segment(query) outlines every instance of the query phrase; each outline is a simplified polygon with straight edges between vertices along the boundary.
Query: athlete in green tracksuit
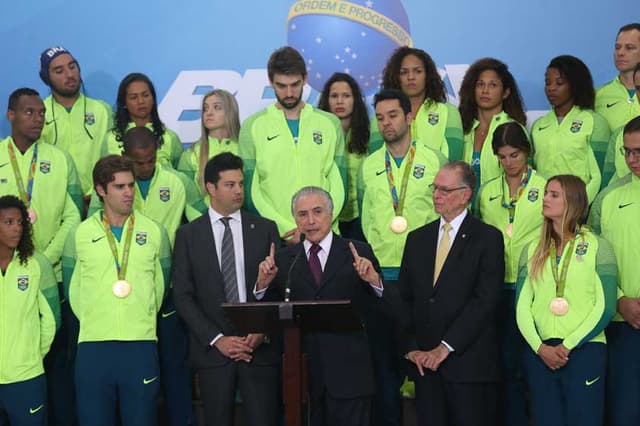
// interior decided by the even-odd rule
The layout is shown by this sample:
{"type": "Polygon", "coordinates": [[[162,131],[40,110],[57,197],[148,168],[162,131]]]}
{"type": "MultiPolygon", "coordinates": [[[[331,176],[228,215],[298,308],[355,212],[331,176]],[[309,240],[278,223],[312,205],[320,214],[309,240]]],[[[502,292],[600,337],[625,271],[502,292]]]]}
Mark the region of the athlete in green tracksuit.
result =
{"type": "Polygon", "coordinates": [[[550,425],[603,425],[606,371],[606,351],[604,330],[615,312],[616,284],[617,274],[614,254],[610,243],[598,237],[589,229],[581,225],[589,208],[584,182],[574,175],[559,175],[550,178],[545,189],[542,212],[545,218],[540,238],[525,247],[522,254],[516,292],[516,316],[518,326],[531,350],[525,351],[525,369],[531,393],[532,413],[537,424],[550,425]]]}
{"type": "Polygon", "coordinates": [[[57,285],[54,272],[48,260],[42,255],[34,250],[28,213],[24,203],[15,196],[4,195],[0,199],[0,414],[6,414],[10,423],[15,426],[31,425],[43,426],[47,424],[46,389],[43,359],[49,350],[60,322],[57,285]]]}
{"type": "Polygon", "coordinates": [[[593,229],[611,242],[616,256],[618,275],[617,313],[607,330],[608,352],[608,377],[607,394],[609,421],[612,426],[636,425],[640,423],[640,377],[632,372],[640,370],[640,361],[637,356],[640,346],[640,272],[638,264],[640,257],[640,229],[637,223],[640,216],[640,117],[636,117],[625,126],[623,146],[627,169],[632,172],[610,184],[594,201],[589,218],[589,223],[593,229]]]}
{"type": "Polygon", "coordinates": [[[503,423],[507,426],[517,426],[530,423],[527,407],[526,388],[523,378],[522,356],[525,349],[525,344],[517,328],[515,316],[515,284],[517,276],[518,263],[523,247],[537,237],[542,224],[541,207],[546,179],[528,166],[531,150],[526,129],[517,122],[509,122],[497,127],[493,135],[492,148],[503,170],[502,175],[488,181],[481,186],[474,205],[474,214],[483,221],[501,230],[504,240],[505,266],[505,283],[502,302],[499,313],[499,329],[501,341],[504,411],[503,423]]]}
{"type": "MultiPolygon", "coordinates": [[[[406,240],[409,232],[426,224],[438,217],[434,210],[431,185],[435,176],[446,159],[441,153],[421,143],[411,140],[410,127],[412,120],[410,99],[402,92],[394,89],[385,89],[377,94],[374,99],[375,109],[379,131],[385,139],[385,145],[365,159],[360,170],[358,182],[358,198],[363,232],[380,263],[386,286],[394,286],[397,281],[406,240]]],[[[399,421],[401,409],[400,404],[400,388],[403,378],[395,349],[397,345],[395,322],[379,311],[370,317],[369,336],[376,381],[376,417],[380,419],[380,424],[393,424],[399,421]]]]}
{"type": "Polygon", "coordinates": [[[601,179],[601,173],[591,144],[592,138],[603,139],[596,134],[608,134],[608,129],[600,116],[589,110],[583,110],[575,105],[564,118],[559,122],[554,110],[535,121],[532,127],[531,134],[534,151],[534,162],[536,169],[545,176],[552,176],[558,174],[572,174],[582,178],[586,185],[589,201],[592,202],[600,189],[601,179]]]}
{"type": "Polygon", "coordinates": [[[44,140],[69,153],[74,162],[79,175],[82,192],[86,198],[92,193],[92,172],[95,162],[99,159],[101,143],[111,127],[112,117],[112,110],[105,102],[91,98],[82,93],[82,80],[79,63],[65,47],[57,46],[45,50],[41,56],[41,66],[39,74],[42,80],[51,90],[51,95],[44,99],[46,108],[45,125],[42,136],[44,140]]]}
{"type": "Polygon", "coordinates": [[[71,228],[79,223],[82,200],[79,182],[74,163],[66,152],[44,142],[41,138],[41,133],[44,122],[45,107],[37,92],[31,89],[18,89],[10,95],[8,116],[12,128],[11,135],[0,143],[0,195],[12,194],[21,198],[29,210],[32,217],[34,245],[38,251],[42,252],[56,269],[57,277],[60,282],[60,260],[65,240],[71,228]]]}
{"type": "MultiPolygon", "coordinates": [[[[158,147],[153,133],[147,127],[136,127],[127,131],[124,138],[124,155],[133,161],[136,174],[136,188],[133,206],[136,212],[141,213],[162,225],[167,232],[172,246],[178,228],[185,216],[189,221],[197,218],[207,209],[194,182],[179,172],[156,163],[158,147]]],[[[158,316],[158,342],[160,354],[161,381],[168,421],[171,426],[178,426],[194,422],[191,397],[191,375],[187,363],[187,337],[183,322],[177,317],[171,293],[169,293],[158,316]]],[[[89,211],[90,215],[101,208],[101,203],[97,195],[93,196],[89,211]]]]}
{"type": "Polygon", "coordinates": [[[80,323],[76,368],[79,425],[112,425],[119,410],[122,424],[156,425],[157,395],[160,389],[157,346],[156,319],[169,284],[170,246],[167,234],[161,225],[132,208],[135,189],[133,166],[128,159],[118,156],[107,156],[98,161],[93,172],[96,193],[103,199],[104,207],[80,224],[69,236],[65,245],[63,264],[64,283],[72,308],[80,323]]]}

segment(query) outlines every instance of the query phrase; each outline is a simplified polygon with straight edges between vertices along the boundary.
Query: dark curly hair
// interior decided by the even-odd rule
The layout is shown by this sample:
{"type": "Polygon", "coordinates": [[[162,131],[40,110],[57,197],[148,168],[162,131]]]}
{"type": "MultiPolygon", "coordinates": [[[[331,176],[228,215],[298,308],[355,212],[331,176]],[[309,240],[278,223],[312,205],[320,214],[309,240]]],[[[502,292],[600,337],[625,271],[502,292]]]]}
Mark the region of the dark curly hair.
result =
{"type": "Polygon", "coordinates": [[[350,138],[347,142],[347,151],[351,153],[364,154],[367,152],[370,133],[370,122],[367,110],[362,93],[355,79],[347,74],[338,72],[333,74],[327,81],[322,90],[318,104],[318,108],[325,111],[330,112],[329,102],[330,90],[333,83],[340,82],[346,82],[350,87],[352,92],[353,102],[353,110],[350,123],[350,138]]]}
{"type": "Polygon", "coordinates": [[[383,72],[383,89],[401,89],[399,76],[402,62],[407,55],[414,55],[422,62],[425,70],[425,100],[429,102],[436,102],[445,103],[447,99],[445,85],[438,72],[435,63],[431,57],[423,50],[406,46],[403,46],[396,49],[389,58],[383,72]]]}
{"type": "Polygon", "coordinates": [[[478,114],[478,107],[475,98],[475,87],[479,77],[482,72],[488,70],[492,70],[496,72],[500,78],[504,88],[510,90],[510,94],[503,102],[503,110],[512,118],[524,126],[526,126],[526,116],[523,107],[523,101],[515,80],[505,63],[493,58],[482,58],[471,65],[465,74],[459,92],[459,111],[461,115],[463,130],[465,134],[469,133],[478,114]]]}
{"type": "Polygon", "coordinates": [[[159,117],[157,103],[157,98],[154,86],[150,79],[145,74],[139,73],[130,73],[122,80],[119,86],[117,96],[117,108],[114,114],[114,125],[113,130],[117,141],[123,141],[124,135],[131,120],[130,114],[126,106],[126,92],[129,85],[134,82],[141,82],[146,83],[153,98],[153,103],[151,111],[151,120],[153,133],[159,140],[162,145],[162,137],[165,132],[165,127],[159,117]]]}
{"type": "Polygon", "coordinates": [[[569,55],[561,55],[552,59],[547,67],[547,70],[551,68],[557,69],[561,77],[565,79],[569,85],[570,94],[574,104],[583,109],[594,109],[595,103],[595,92],[593,80],[590,72],[587,66],[579,58],[569,55]]]}
{"type": "Polygon", "coordinates": [[[26,206],[20,199],[12,195],[6,195],[1,197],[0,198],[0,210],[14,209],[18,209],[20,212],[23,228],[21,237],[17,247],[18,254],[21,265],[26,265],[29,257],[33,256],[34,252],[34,247],[32,239],[32,228],[26,206]]]}

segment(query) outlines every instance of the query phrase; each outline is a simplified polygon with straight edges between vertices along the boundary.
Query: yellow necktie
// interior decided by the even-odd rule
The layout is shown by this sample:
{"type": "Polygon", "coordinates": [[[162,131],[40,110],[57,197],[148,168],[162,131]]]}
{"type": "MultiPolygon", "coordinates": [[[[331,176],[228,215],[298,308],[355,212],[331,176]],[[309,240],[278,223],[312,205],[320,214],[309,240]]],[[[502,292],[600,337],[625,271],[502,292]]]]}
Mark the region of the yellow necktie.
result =
{"type": "Polygon", "coordinates": [[[434,274],[433,285],[437,282],[438,278],[450,249],[450,237],[449,232],[452,228],[450,224],[445,222],[443,226],[443,233],[438,245],[435,262],[434,274]]]}

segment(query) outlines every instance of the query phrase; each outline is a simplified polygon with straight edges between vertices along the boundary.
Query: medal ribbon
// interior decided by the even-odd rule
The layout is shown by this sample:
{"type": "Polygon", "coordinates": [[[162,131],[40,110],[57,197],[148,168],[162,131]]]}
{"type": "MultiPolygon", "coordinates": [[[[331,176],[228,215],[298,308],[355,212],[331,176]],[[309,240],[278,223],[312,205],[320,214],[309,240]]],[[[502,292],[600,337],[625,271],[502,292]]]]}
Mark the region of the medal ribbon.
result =
{"type": "Polygon", "coordinates": [[[509,209],[509,223],[513,223],[515,214],[516,205],[529,181],[532,173],[532,168],[528,167],[526,172],[522,174],[521,180],[518,185],[515,197],[510,196],[509,192],[508,184],[506,184],[506,178],[503,184],[502,207],[509,209]],[[505,194],[505,185],[507,188],[506,194],[509,194],[509,202],[506,201],[507,198],[505,194]]]}
{"type": "Polygon", "coordinates": [[[406,191],[410,170],[413,164],[416,149],[415,144],[415,140],[411,145],[408,154],[408,158],[401,184],[400,196],[398,196],[395,180],[392,169],[391,158],[388,150],[385,151],[385,168],[393,203],[394,210],[397,216],[402,216],[402,213],[406,196],[406,191]]]}
{"type": "Polygon", "coordinates": [[[569,265],[571,260],[576,238],[578,237],[579,231],[577,231],[569,246],[569,250],[562,263],[562,268],[559,277],[558,274],[558,270],[557,251],[555,243],[551,242],[550,251],[551,266],[554,280],[556,283],[556,297],[563,297],[565,288],[566,277],[569,265]]]}
{"type": "Polygon", "coordinates": [[[28,178],[27,188],[25,188],[21,173],[17,162],[16,153],[10,140],[7,145],[11,164],[14,174],[20,198],[29,209],[32,196],[33,185],[38,153],[38,145],[34,143],[34,148],[28,178]]]}
{"type": "Polygon", "coordinates": [[[115,263],[118,275],[118,280],[124,280],[126,275],[133,230],[135,219],[133,213],[129,217],[129,224],[127,228],[127,234],[125,238],[125,242],[123,251],[122,262],[120,263],[117,250],[116,240],[105,214],[103,212],[103,223],[106,235],[115,263]]]}

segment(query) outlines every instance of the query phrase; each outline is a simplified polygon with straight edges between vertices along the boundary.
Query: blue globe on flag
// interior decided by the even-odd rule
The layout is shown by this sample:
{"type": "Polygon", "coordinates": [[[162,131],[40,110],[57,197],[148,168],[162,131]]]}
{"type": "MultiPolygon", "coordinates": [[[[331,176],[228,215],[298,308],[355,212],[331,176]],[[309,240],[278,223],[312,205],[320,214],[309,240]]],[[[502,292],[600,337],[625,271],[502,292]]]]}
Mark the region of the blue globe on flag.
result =
{"type": "Polygon", "coordinates": [[[317,91],[321,91],[326,81],[334,72],[344,72],[355,78],[365,95],[377,92],[381,82],[383,69],[390,54],[398,47],[406,45],[412,46],[408,16],[400,0],[355,0],[351,1],[335,0],[298,0],[290,7],[287,23],[287,44],[300,51],[306,62],[308,73],[308,84],[317,91]]]}

